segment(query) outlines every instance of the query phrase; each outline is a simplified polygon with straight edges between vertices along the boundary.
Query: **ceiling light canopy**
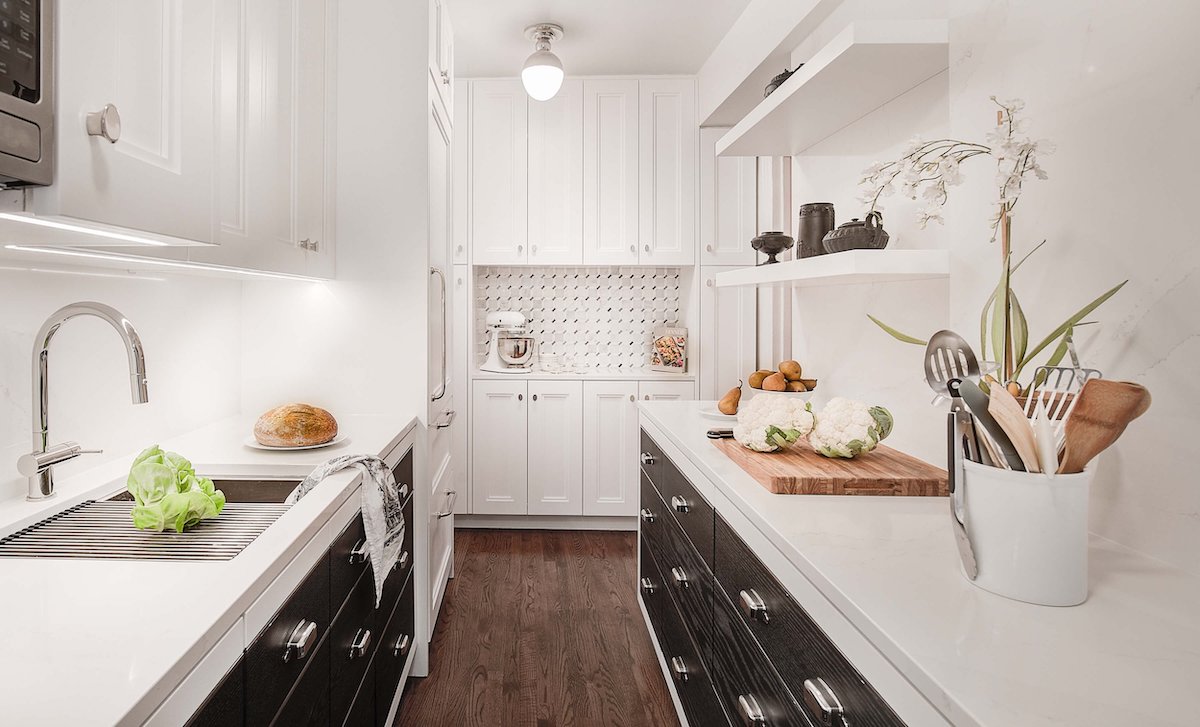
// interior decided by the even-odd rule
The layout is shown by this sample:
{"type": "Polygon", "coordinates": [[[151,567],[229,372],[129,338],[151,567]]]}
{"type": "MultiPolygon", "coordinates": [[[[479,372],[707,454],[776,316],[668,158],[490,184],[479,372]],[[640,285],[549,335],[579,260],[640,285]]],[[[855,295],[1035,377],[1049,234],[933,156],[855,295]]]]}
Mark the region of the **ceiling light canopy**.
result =
{"type": "Polygon", "coordinates": [[[536,44],[536,50],[525,62],[521,75],[523,85],[529,96],[537,101],[546,101],[554,97],[561,87],[564,77],[564,73],[561,61],[550,49],[551,42],[560,40],[563,36],[563,28],[556,24],[543,23],[527,27],[524,34],[536,44]]]}

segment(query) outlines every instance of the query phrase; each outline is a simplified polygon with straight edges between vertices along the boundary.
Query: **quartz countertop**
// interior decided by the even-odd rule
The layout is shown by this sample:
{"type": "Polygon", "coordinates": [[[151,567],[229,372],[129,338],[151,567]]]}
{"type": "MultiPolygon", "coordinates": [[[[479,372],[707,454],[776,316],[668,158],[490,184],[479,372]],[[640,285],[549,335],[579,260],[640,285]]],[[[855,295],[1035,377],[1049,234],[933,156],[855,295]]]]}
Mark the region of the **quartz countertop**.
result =
{"type": "Polygon", "coordinates": [[[975,587],[961,575],[945,499],[914,497],[808,496],[772,495],[716,448],[704,434],[714,424],[699,413],[712,402],[644,402],[639,405],[644,420],[656,427],[833,605],[953,725],[988,727],[1099,727],[1135,724],[1194,726],[1200,722],[1200,579],[1094,535],[1090,538],[1090,596],[1084,604],[1066,609],[1015,602],[975,587]]]}
{"type": "MultiPolygon", "coordinates": [[[[283,515],[231,561],[174,562],[71,559],[0,558],[0,624],[0,691],[4,696],[0,723],[16,725],[90,725],[141,724],[224,634],[232,628],[256,596],[284,569],[359,484],[356,469],[331,475],[283,515]]],[[[292,452],[262,451],[243,444],[254,420],[237,417],[161,443],[164,448],[185,454],[202,474],[229,476],[302,476],[330,456],[348,452],[382,454],[401,441],[416,425],[416,421],[389,417],[344,417],[339,420],[340,430],[349,440],[332,447],[292,452]]],[[[21,496],[0,501],[0,537],[84,500],[101,498],[123,488],[131,455],[59,481],[54,499],[31,504],[21,496]]]]}

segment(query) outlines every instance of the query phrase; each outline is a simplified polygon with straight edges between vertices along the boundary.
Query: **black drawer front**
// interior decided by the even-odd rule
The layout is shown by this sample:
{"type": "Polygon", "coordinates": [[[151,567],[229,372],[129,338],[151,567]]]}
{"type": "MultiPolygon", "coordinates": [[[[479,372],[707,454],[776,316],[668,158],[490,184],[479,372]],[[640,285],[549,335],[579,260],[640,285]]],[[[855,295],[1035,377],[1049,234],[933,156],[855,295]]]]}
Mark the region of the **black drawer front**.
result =
{"type": "Polygon", "coordinates": [[[841,702],[852,725],[867,727],[896,727],[904,724],[886,703],[862,677],[791,595],[719,515],[716,521],[716,579],[734,603],[739,620],[753,633],[795,697],[803,701],[803,684],[806,679],[821,677],[841,702]],[[766,617],[752,607],[759,601],[766,608],[766,617]]]}
{"type": "Polygon", "coordinates": [[[667,589],[684,619],[684,623],[702,658],[706,663],[711,664],[712,634],[712,616],[714,579],[712,574],[679,528],[671,521],[664,529],[665,550],[658,562],[667,589]]]}
{"type": "MultiPolygon", "coordinates": [[[[375,667],[373,663],[369,666],[347,715],[342,727],[375,727],[375,667]]],[[[335,719],[330,723],[335,727],[338,723],[335,711],[335,719]]]]}
{"type": "Polygon", "coordinates": [[[409,577],[404,589],[383,633],[375,661],[376,677],[376,722],[383,725],[400,681],[404,666],[415,643],[415,620],[413,579],[409,577]]]}
{"type": "Polygon", "coordinates": [[[715,597],[714,620],[713,668],[716,675],[716,686],[722,705],[736,723],[755,724],[748,718],[747,707],[756,706],[766,721],[757,723],[778,727],[782,726],[811,727],[811,723],[803,714],[799,705],[795,702],[766,655],[742,622],[732,604],[719,586],[715,597]]]}
{"type": "Polygon", "coordinates": [[[403,509],[404,518],[406,523],[403,545],[397,561],[392,570],[385,580],[383,596],[377,610],[382,615],[380,619],[382,623],[393,609],[404,587],[413,566],[413,535],[414,531],[413,514],[413,507],[414,499],[410,496],[403,509]]]}
{"type": "Polygon", "coordinates": [[[666,458],[659,447],[643,429],[640,434],[640,460],[641,468],[654,483],[659,484],[661,479],[661,474],[666,458]]]}
{"type": "Polygon", "coordinates": [[[327,727],[330,723],[330,693],[329,688],[331,639],[326,638],[315,653],[307,661],[307,666],[279,712],[271,724],[278,727],[327,727]]]}
{"type": "Polygon", "coordinates": [[[728,723],[716,695],[708,666],[700,657],[699,651],[689,636],[683,616],[670,598],[664,598],[660,605],[660,620],[655,627],[668,669],[690,725],[694,727],[727,727],[728,723]],[[680,667],[686,670],[686,674],[679,674],[680,667]]]}
{"type": "Polygon", "coordinates": [[[362,575],[369,567],[369,557],[366,550],[365,532],[361,513],[354,517],[352,521],[335,540],[328,553],[330,573],[330,607],[335,611],[340,607],[362,575]]]}
{"type": "Polygon", "coordinates": [[[214,689],[205,702],[187,723],[187,727],[240,727],[245,724],[244,705],[244,658],[240,658],[225,676],[219,685],[214,689]]]}
{"type": "MultiPolygon", "coordinates": [[[[655,557],[651,552],[647,541],[643,537],[639,545],[640,550],[639,581],[638,588],[651,622],[657,625],[662,619],[661,611],[662,604],[670,598],[665,591],[666,585],[659,570],[655,557]]],[[[661,642],[659,648],[665,648],[661,642]]]]}
{"type": "MultiPolygon", "coordinates": [[[[316,644],[310,647],[309,655],[302,659],[294,656],[285,661],[286,642],[301,622],[316,623],[316,630],[311,638],[318,642],[325,638],[330,622],[328,559],[323,557],[290,596],[263,631],[256,637],[247,650],[245,658],[246,696],[246,722],[250,725],[262,725],[268,723],[313,657],[316,644]]],[[[324,679],[328,678],[327,653],[324,679]]]]}
{"type": "Polygon", "coordinates": [[[400,491],[400,497],[402,501],[407,495],[411,495],[414,484],[414,461],[413,450],[410,448],[396,465],[392,469],[393,476],[400,491]]]}
{"type": "Polygon", "coordinates": [[[687,479],[643,431],[642,435],[644,451],[650,454],[653,459],[653,465],[643,465],[643,469],[650,478],[668,510],[686,533],[700,556],[711,570],[713,559],[713,524],[714,512],[711,506],[695,489],[687,479]]]}
{"type": "Polygon", "coordinates": [[[335,619],[330,630],[331,652],[331,678],[330,685],[332,714],[344,715],[348,710],[377,645],[383,618],[377,616],[375,609],[375,589],[372,574],[366,573],[358,582],[335,619]],[[361,653],[354,646],[361,643],[366,640],[365,650],[361,653]],[[380,626],[375,626],[378,619],[380,626]]]}
{"type": "Polygon", "coordinates": [[[667,526],[675,527],[671,517],[666,511],[666,507],[651,482],[645,473],[640,473],[640,491],[639,524],[641,538],[647,542],[654,553],[661,559],[664,547],[664,533],[667,526]]]}

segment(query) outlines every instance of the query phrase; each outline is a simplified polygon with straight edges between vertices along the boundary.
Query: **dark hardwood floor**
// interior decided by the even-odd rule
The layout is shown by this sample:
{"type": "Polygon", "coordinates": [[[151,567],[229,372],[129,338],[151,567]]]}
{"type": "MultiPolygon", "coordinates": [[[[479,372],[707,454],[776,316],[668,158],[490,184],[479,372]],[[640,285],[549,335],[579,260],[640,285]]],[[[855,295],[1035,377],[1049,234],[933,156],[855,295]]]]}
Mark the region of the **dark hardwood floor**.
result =
{"type": "Polygon", "coordinates": [[[456,532],[456,577],[450,581],[431,648],[431,676],[410,680],[396,724],[477,727],[669,727],[679,724],[636,599],[636,536],[632,533],[466,530],[456,532]]]}

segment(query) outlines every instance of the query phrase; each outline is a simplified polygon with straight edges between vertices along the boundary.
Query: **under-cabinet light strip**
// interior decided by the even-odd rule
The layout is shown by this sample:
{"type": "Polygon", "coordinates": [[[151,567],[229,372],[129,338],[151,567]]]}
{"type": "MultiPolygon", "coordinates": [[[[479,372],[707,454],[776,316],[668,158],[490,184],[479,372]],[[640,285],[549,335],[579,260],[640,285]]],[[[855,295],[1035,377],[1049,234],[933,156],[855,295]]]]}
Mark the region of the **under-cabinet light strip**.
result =
{"type": "Polygon", "coordinates": [[[4,213],[0,212],[0,219],[82,234],[90,236],[136,243],[141,245],[158,246],[170,246],[167,242],[151,238],[68,223],[24,214],[4,213]]]}
{"type": "Polygon", "coordinates": [[[259,278],[276,279],[310,282],[326,282],[325,279],[314,277],[291,274],[260,271],[211,264],[155,259],[138,256],[89,251],[70,248],[24,246],[24,245],[4,245],[8,250],[82,258],[186,270],[194,270],[259,278]]]}

